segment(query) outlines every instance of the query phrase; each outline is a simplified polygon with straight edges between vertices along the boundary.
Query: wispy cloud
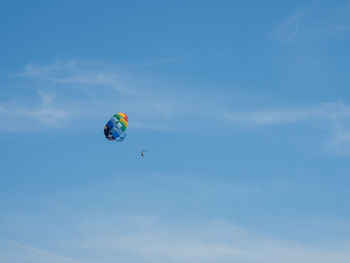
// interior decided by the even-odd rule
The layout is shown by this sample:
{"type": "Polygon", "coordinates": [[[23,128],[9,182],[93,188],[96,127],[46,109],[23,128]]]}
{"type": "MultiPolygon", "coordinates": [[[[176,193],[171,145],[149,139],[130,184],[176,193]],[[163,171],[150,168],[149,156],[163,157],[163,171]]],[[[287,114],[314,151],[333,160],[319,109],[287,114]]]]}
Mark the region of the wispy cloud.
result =
{"type": "Polygon", "coordinates": [[[283,40],[289,43],[297,39],[299,33],[300,21],[305,14],[307,10],[299,10],[286,19],[281,25],[279,29],[280,35],[283,40]]]}
{"type": "Polygon", "coordinates": [[[27,245],[7,240],[0,239],[0,242],[12,248],[8,253],[4,253],[3,260],[9,260],[16,258],[19,263],[22,259],[28,262],[89,262],[93,263],[102,262],[132,262],[156,263],[161,262],[180,263],[201,262],[206,263],[212,262],[225,263],[231,262],[254,263],[262,262],[277,263],[283,262],[290,263],[298,262],[303,263],[315,262],[326,263],[334,262],[347,263],[350,259],[350,244],[325,245],[300,243],[288,240],[261,236],[233,224],[219,220],[208,222],[199,221],[191,222],[180,222],[176,224],[166,223],[158,218],[140,215],[125,218],[121,221],[114,218],[114,223],[102,231],[95,228],[102,224],[98,221],[91,221],[92,225],[83,224],[89,231],[79,232],[75,231],[75,236],[68,239],[60,239],[56,240],[60,245],[60,251],[69,251],[76,256],[72,258],[27,245]],[[25,253],[27,251],[32,252],[31,254],[25,253]]]}
{"type": "Polygon", "coordinates": [[[338,156],[350,156],[350,131],[349,124],[345,125],[340,123],[336,123],[333,127],[332,130],[332,134],[329,140],[329,141],[324,144],[325,149],[328,154],[338,156]]]}
{"type": "Polygon", "coordinates": [[[182,60],[182,58],[178,57],[168,57],[170,58],[158,59],[154,60],[144,64],[144,66],[149,67],[158,66],[166,64],[171,64],[176,63],[182,60]]]}
{"type": "Polygon", "coordinates": [[[156,219],[144,221],[144,217],[134,218],[129,219],[129,225],[122,226],[129,231],[116,234],[107,234],[93,235],[83,241],[77,242],[83,251],[105,252],[102,258],[107,262],[118,259],[122,261],[129,257],[130,262],[180,262],[184,263],[189,262],[267,262],[273,263],[288,262],[319,262],[323,263],[336,262],[347,262],[350,258],[349,245],[345,244],[339,247],[301,244],[281,239],[274,239],[253,234],[240,227],[219,220],[205,223],[199,222],[187,225],[182,224],[170,225],[156,219]],[[138,230],[133,232],[133,228],[138,230]]]}
{"type": "MultiPolygon", "coordinates": [[[[136,128],[167,130],[175,130],[172,124],[177,117],[186,114],[186,119],[191,120],[193,127],[200,123],[206,118],[213,117],[217,121],[223,120],[235,125],[250,125],[259,126],[317,120],[336,120],[350,117],[350,107],[342,102],[333,102],[301,107],[281,108],[274,106],[265,111],[257,110],[250,112],[245,112],[222,110],[220,103],[212,100],[210,94],[206,97],[181,90],[177,91],[164,88],[160,89],[156,87],[146,88],[142,81],[137,81],[130,87],[123,83],[129,82],[111,70],[104,70],[102,65],[95,69],[86,69],[86,64],[73,61],[63,62],[59,61],[47,66],[39,66],[27,65],[22,75],[28,77],[41,78],[53,82],[53,85],[59,85],[54,90],[61,93],[69,111],[74,112],[71,116],[78,116],[79,107],[84,112],[99,113],[111,111],[116,108],[122,108],[133,116],[136,128]],[[78,93],[74,100],[70,100],[71,84],[75,89],[79,88],[78,93]],[[62,88],[69,89],[62,93],[62,88]]],[[[47,110],[47,114],[51,114],[57,117],[61,116],[63,112],[47,110]]]]}
{"type": "Polygon", "coordinates": [[[77,118],[81,121],[88,116],[90,120],[94,118],[105,118],[119,109],[127,112],[130,118],[134,120],[135,128],[168,131],[175,131],[177,125],[173,122],[178,116],[186,113],[187,117],[183,122],[188,122],[196,117],[205,115],[203,108],[209,110],[207,104],[200,105],[201,99],[189,92],[184,93],[184,89],[171,89],[171,83],[166,85],[153,80],[148,77],[126,73],[111,66],[98,63],[58,60],[51,64],[43,66],[31,63],[17,76],[26,79],[25,85],[32,87],[25,92],[37,92],[37,85],[47,93],[56,93],[55,109],[52,102],[43,104],[40,110],[35,107],[28,110],[27,104],[15,104],[3,103],[3,118],[5,118],[5,112],[12,112],[12,116],[22,116],[21,112],[29,112],[39,119],[40,115],[51,114],[57,125],[60,119],[63,126],[63,115],[65,111],[67,119],[77,118]]]}
{"type": "MultiPolygon", "coordinates": [[[[210,94],[193,92],[180,87],[176,89],[171,88],[171,83],[166,84],[145,78],[141,75],[134,75],[120,71],[111,66],[98,63],[85,63],[74,60],[66,61],[58,60],[51,64],[44,66],[28,64],[19,76],[25,78],[25,84],[31,88],[25,90],[39,96],[39,103],[34,105],[27,102],[15,103],[16,97],[10,102],[0,102],[0,113],[1,123],[0,130],[23,130],[21,123],[28,118],[32,124],[26,126],[27,130],[42,128],[60,128],[71,121],[94,121],[104,122],[106,118],[117,110],[122,110],[128,113],[135,129],[144,129],[171,132],[194,132],[205,129],[208,119],[222,127],[244,129],[253,127],[258,128],[263,128],[267,126],[288,124],[301,125],[317,122],[325,124],[330,135],[328,145],[332,145],[331,149],[339,149],[339,145],[346,145],[347,132],[342,129],[332,129],[333,126],[343,127],[350,118],[350,106],[341,101],[293,107],[281,107],[272,104],[269,109],[263,110],[256,108],[250,111],[230,110],[222,105],[223,95],[216,93],[217,100],[210,94]],[[178,123],[179,118],[186,129],[178,129],[178,123]],[[40,88],[38,92],[37,84],[40,88]]],[[[287,23],[292,24],[305,13],[301,12],[287,23]]],[[[343,150],[337,152],[348,152],[343,150]]]]}
{"type": "Polygon", "coordinates": [[[63,127],[67,120],[79,119],[81,121],[87,118],[91,119],[106,118],[117,110],[126,111],[137,124],[135,128],[148,129],[173,130],[159,121],[166,120],[173,114],[173,105],[166,102],[170,100],[164,91],[159,92],[155,89],[150,90],[141,81],[137,80],[127,74],[120,73],[115,69],[99,63],[84,63],[73,60],[66,61],[56,60],[54,63],[42,66],[29,63],[17,77],[25,79],[24,88],[21,92],[26,93],[26,97],[30,97],[32,101],[26,100],[18,102],[18,92],[13,92],[14,96],[11,100],[0,102],[0,113],[1,123],[0,130],[23,130],[20,123],[27,119],[32,121],[33,125],[28,125],[27,129],[49,127],[63,127]],[[35,97],[39,100],[38,104],[32,105],[35,97]],[[158,123],[151,126],[148,120],[158,123]]]}
{"type": "Polygon", "coordinates": [[[275,125],[287,123],[292,123],[305,121],[320,120],[335,121],[350,118],[350,107],[342,102],[336,102],[334,103],[324,103],[310,106],[306,107],[301,107],[281,108],[272,110],[237,113],[223,112],[227,119],[233,123],[251,125],[255,126],[270,125],[275,125]]]}
{"type": "Polygon", "coordinates": [[[346,2],[327,4],[315,2],[314,4],[305,6],[292,14],[283,21],[277,30],[278,37],[283,41],[289,44],[313,41],[322,37],[339,36],[347,33],[350,31],[349,8],[349,3],[346,2]]]}
{"type": "Polygon", "coordinates": [[[320,124],[321,127],[328,132],[328,141],[324,142],[323,145],[324,151],[328,154],[342,156],[350,156],[350,130],[347,128],[350,122],[350,106],[339,100],[338,102],[317,104],[309,106],[299,107],[279,108],[271,110],[246,112],[235,112],[223,111],[223,116],[230,122],[237,127],[254,128],[258,128],[288,124],[292,124],[295,126],[303,125],[310,128],[316,123],[320,124]]]}
{"type": "MultiPolygon", "coordinates": [[[[162,174],[163,181],[156,181],[147,174],[137,178],[126,175],[127,184],[119,179],[114,182],[93,182],[89,187],[79,185],[77,188],[60,192],[52,192],[37,197],[40,202],[46,202],[47,206],[41,207],[48,213],[23,212],[22,217],[18,219],[18,214],[13,215],[20,226],[13,234],[29,241],[38,230],[42,235],[36,238],[33,252],[28,255],[28,241],[17,241],[25,246],[9,244],[13,249],[9,251],[8,247],[0,246],[0,254],[5,261],[17,257],[19,262],[56,262],[46,250],[82,262],[96,263],[129,262],[159,263],[164,262],[175,263],[200,262],[207,263],[211,262],[226,263],[232,262],[253,263],[267,262],[272,263],[317,262],[326,263],[335,262],[344,263],[350,260],[350,241],[348,237],[335,239],[328,236],[330,232],[348,232],[349,222],[345,221],[340,223],[338,219],[329,219],[325,222],[318,218],[300,218],[296,215],[290,222],[284,222],[290,219],[277,219],[282,226],[288,226],[292,228],[279,233],[269,220],[277,220],[272,217],[260,227],[243,226],[230,219],[222,219],[224,214],[209,213],[207,216],[183,212],[188,210],[176,210],[181,198],[181,204],[197,199],[206,204],[200,195],[207,196],[209,200],[214,196],[211,191],[220,192],[225,200],[237,188],[237,199],[241,198],[242,186],[203,177],[188,181],[188,175],[181,178],[183,186],[191,185],[187,191],[179,191],[176,182],[179,178],[175,176],[171,178],[162,174]],[[311,235],[318,231],[317,236],[306,240],[302,238],[296,240],[294,230],[311,235]],[[160,208],[165,199],[169,201],[166,206],[179,216],[171,217],[173,212],[167,212],[160,208]],[[141,201],[146,199],[156,205],[149,206],[141,201]],[[129,201],[139,195],[135,201],[139,203],[137,207],[129,201]],[[170,195],[166,182],[171,186],[170,195]],[[223,189],[218,184],[228,188],[223,189]],[[87,204],[82,206],[81,201],[87,204]],[[37,260],[40,255],[41,261],[37,260]],[[144,187],[139,188],[138,184],[144,187]]],[[[252,195],[251,189],[245,189],[248,193],[252,195]]]]}
{"type": "MultiPolygon", "coordinates": [[[[216,120],[222,119],[227,120],[236,125],[253,125],[258,126],[316,120],[335,120],[350,118],[350,106],[341,101],[335,102],[330,102],[294,107],[280,107],[272,105],[270,109],[264,110],[255,109],[249,112],[230,111],[223,108],[220,102],[213,101],[210,94],[200,96],[194,93],[186,92],[182,89],[178,91],[166,89],[167,88],[160,89],[155,86],[148,89],[142,81],[135,81],[133,86],[128,86],[126,89],[124,83],[129,81],[122,78],[121,75],[111,69],[105,70],[105,66],[87,63],[88,67],[92,66],[98,68],[86,70],[86,65],[73,60],[65,62],[63,61],[57,61],[51,65],[45,66],[36,66],[29,64],[21,75],[31,78],[39,78],[51,81],[56,85],[61,85],[69,89],[74,88],[79,88],[78,97],[74,97],[74,101],[70,101],[78,106],[91,102],[91,106],[101,106],[106,105],[105,109],[114,101],[113,107],[126,108],[131,114],[136,113],[135,115],[142,114],[143,118],[157,120],[167,120],[171,121],[179,115],[184,114],[193,119],[197,118],[201,121],[210,114],[211,110],[218,112],[223,116],[214,115],[216,120]],[[87,89],[87,87],[93,87],[93,89],[87,89]],[[77,84],[72,86],[69,84],[77,84]],[[209,106],[207,102],[211,102],[209,106]]],[[[136,119],[137,127],[144,128],[148,128],[147,124],[140,119],[136,119]]],[[[69,90],[63,95],[66,102],[69,102],[69,90]]],[[[160,123],[152,127],[158,127],[162,130],[166,130],[166,127],[160,123]]],[[[54,92],[60,92],[60,87],[56,87],[54,92]]],[[[304,13],[300,13],[297,17],[301,16],[304,13]]]]}
{"type": "Polygon", "coordinates": [[[64,75],[66,71],[73,71],[77,70],[77,64],[76,60],[62,61],[64,60],[55,60],[54,62],[49,64],[43,65],[31,63],[28,63],[20,73],[16,74],[16,76],[24,77],[37,78],[49,78],[58,74],[60,75],[64,75]]]}
{"type": "Polygon", "coordinates": [[[66,110],[58,108],[54,103],[54,95],[49,93],[39,92],[39,102],[35,105],[30,106],[28,105],[20,105],[16,103],[12,102],[0,103],[0,117],[1,121],[0,128],[1,130],[16,131],[30,131],[35,130],[43,126],[50,128],[61,128],[64,122],[70,117],[68,112],[66,110]]]}
{"type": "Polygon", "coordinates": [[[10,240],[0,238],[0,242],[4,246],[8,247],[9,252],[14,249],[17,253],[11,253],[0,250],[3,253],[2,258],[5,258],[5,260],[11,260],[11,262],[31,262],[36,263],[43,262],[62,262],[79,263],[80,261],[60,254],[51,252],[43,249],[38,248],[25,244],[20,243],[10,240]]]}
{"type": "MultiPolygon", "coordinates": [[[[110,69],[106,69],[105,66],[99,63],[91,63],[93,62],[82,63],[76,60],[56,60],[51,64],[43,65],[39,65],[31,63],[28,63],[22,71],[16,76],[29,78],[69,84],[81,84],[98,89],[105,87],[111,88],[117,92],[122,93],[132,93],[132,87],[124,88],[122,82],[122,76],[110,69]]],[[[75,86],[71,86],[73,89],[75,86]]]]}

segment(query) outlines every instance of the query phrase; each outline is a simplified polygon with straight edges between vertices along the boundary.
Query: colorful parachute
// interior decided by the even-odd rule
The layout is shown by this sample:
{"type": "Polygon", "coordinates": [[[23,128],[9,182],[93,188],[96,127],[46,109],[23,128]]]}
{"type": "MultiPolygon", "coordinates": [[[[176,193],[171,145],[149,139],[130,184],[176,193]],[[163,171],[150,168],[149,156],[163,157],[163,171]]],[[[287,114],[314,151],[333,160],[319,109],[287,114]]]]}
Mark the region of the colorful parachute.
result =
{"type": "Polygon", "coordinates": [[[126,136],[126,130],[128,126],[128,118],[126,114],[122,113],[120,113],[113,115],[113,116],[107,123],[104,128],[104,132],[105,136],[108,140],[114,140],[120,142],[124,140],[126,136]]]}

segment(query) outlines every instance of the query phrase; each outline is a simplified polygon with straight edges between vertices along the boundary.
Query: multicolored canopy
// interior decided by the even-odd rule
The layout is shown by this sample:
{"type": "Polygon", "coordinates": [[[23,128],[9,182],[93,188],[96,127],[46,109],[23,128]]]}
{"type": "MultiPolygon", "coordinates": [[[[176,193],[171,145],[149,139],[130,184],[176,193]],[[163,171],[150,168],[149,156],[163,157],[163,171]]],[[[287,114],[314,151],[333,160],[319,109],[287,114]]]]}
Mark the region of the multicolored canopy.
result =
{"type": "Polygon", "coordinates": [[[126,136],[126,130],[128,126],[128,118],[126,114],[124,113],[117,113],[119,114],[114,114],[112,118],[108,121],[105,127],[105,134],[106,138],[110,140],[114,140],[120,142],[124,140],[126,136]]]}

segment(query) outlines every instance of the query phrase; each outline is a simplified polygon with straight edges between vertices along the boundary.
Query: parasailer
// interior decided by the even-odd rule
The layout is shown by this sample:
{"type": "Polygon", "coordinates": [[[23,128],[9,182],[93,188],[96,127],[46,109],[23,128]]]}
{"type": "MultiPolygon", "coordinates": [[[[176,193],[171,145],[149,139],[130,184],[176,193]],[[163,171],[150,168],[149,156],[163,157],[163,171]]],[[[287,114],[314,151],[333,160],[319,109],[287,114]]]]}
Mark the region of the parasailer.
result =
{"type": "Polygon", "coordinates": [[[126,114],[124,113],[117,113],[119,114],[114,114],[112,118],[108,121],[104,128],[104,134],[107,140],[114,140],[118,142],[120,142],[124,140],[126,136],[126,130],[128,126],[128,118],[126,114]]]}
{"type": "Polygon", "coordinates": [[[145,154],[145,152],[149,152],[145,149],[142,149],[141,153],[141,157],[144,158],[145,154]]]}
{"type": "MultiPolygon", "coordinates": [[[[128,127],[128,116],[124,113],[118,113],[113,115],[111,119],[107,122],[104,128],[104,134],[107,140],[112,141],[122,142],[125,139],[126,135],[126,131],[128,127]]],[[[139,146],[141,150],[141,157],[144,158],[145,156],[145,152],[149,152],[147,150],[143,148],[142,149],[140,145],[139,146]]],[[[135,142],[135,138],[132,137],[132,138],[135,142]]]]}

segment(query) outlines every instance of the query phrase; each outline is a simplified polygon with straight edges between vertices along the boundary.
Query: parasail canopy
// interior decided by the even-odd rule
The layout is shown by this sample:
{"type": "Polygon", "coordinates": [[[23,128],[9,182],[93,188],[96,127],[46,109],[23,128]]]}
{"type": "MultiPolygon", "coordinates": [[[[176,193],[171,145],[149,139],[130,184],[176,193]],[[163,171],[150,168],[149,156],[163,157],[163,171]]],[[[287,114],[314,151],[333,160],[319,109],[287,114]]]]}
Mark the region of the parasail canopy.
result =
{"type": "Polygon", "coordinates": [[[112,118],[108,121],[104,128],[104,132],[105,136],[108,140],[114,140],[120,142],[124,140],[126,136],[126,130],[128,126],[128,118],[126,114],[124,113],[117,113],[119,114],[114,114],[112,118]]]}

